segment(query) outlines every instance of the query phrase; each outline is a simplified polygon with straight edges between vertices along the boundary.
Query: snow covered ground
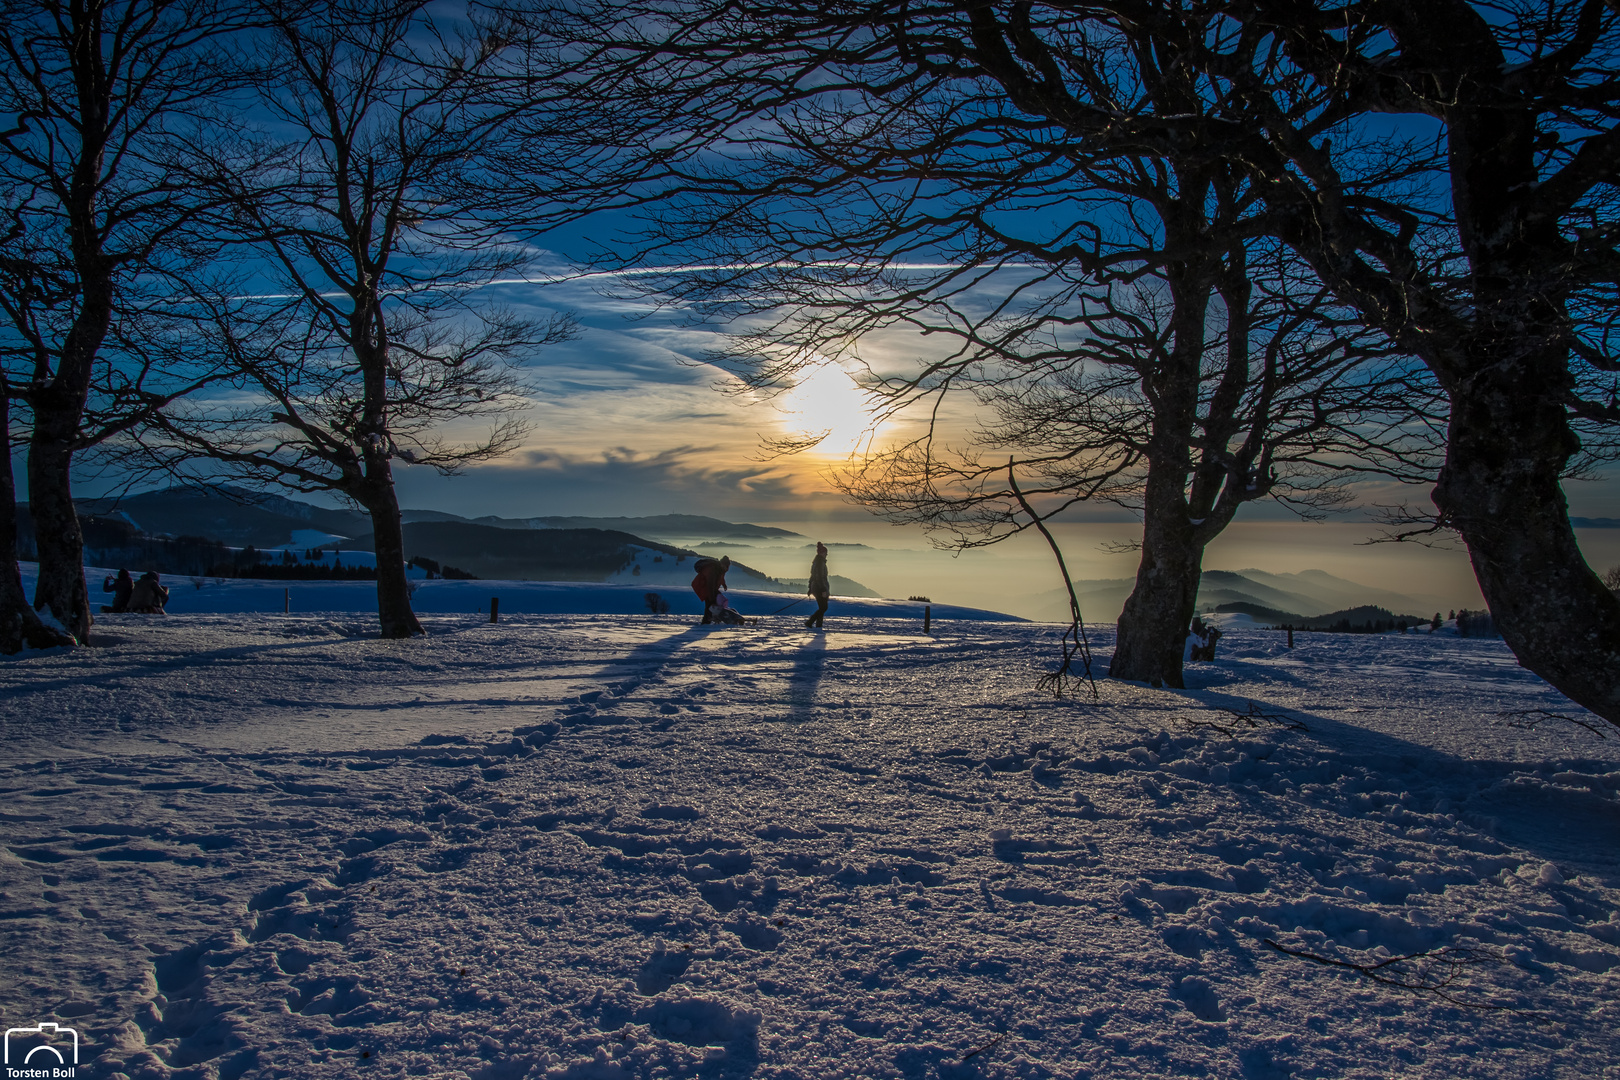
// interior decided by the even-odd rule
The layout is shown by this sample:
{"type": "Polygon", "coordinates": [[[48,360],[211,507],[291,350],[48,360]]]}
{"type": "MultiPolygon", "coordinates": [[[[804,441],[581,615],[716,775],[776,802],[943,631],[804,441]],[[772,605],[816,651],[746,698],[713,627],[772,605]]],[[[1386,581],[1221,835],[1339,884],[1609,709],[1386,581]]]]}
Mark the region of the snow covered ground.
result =
{"type": "MultiPolygon", "coordinates": [[[[94,647],[0,662],[2,1017],[7,1028],[51,1021],[79,1029],[94,1076],[595,1078],[1072,1077],[1604,1077],[1620,1072],[1620,740],[1517,666],[1501,643],[1448,637],[1305,634],[1289,653],[1277,633],[1233,628],[1184,693],[1100,681],[1100,699],[1051,700],[1033,687],[1056,644],[1051,625],[945,621],[926,638],[915,619],[837,618],[819,635],[784,617],[750,628],[696,628],[691,616],[429,615],[426,640],[381,642],[370,614],[103,616],[94,647]]],[[[1110,630],[1090,629],[1105,663],[1110,630]]]]}

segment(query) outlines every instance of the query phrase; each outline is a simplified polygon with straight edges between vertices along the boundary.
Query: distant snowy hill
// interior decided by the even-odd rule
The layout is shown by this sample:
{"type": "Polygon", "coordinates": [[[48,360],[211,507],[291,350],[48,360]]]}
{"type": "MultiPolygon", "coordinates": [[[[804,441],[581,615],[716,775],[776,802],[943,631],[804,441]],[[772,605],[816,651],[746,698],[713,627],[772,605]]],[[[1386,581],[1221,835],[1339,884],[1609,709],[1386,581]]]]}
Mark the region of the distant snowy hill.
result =
{"type": "MultiPolygon", "coordinates": [[[[1309,570],[1296,573],[1272,573],[1252,568],[1239,571],[1206,570],[1202,575],[1198,600],[1199,611],[1212,611],[1223,605],[1244,604],[1269,610],[1313,617],[1368,605],[1382,607],[1395,612],[1420,612],[1424,605],[1402,594],[1344,579],[1320,570],[1309,570]]],[[[1086,620],[1114,621],[1135,585],[1134,578],[1074,581],[1074,586],[1086,620]]],[[[1034,604],[1040,617],[1055,620],[1062,619],[1067,608],[1067,596],[1060,588],[1041,593],[1034,604]]]]}
{"type": "MultiPolygon", "coordinates": [[[[690,551],[623,532],[593,528],[571,529],[535,529],[496,527],[467,522],[434,521],[409,523],[404,526],[406,551],[412,556],[424,556],[486,578],[544,581],[593,581],[687,586],[694,575],[693,566],[698,556],[690,551]]],[[[777,580],[734,559],[727,579],[730,586],[773,592],[798,591],[794,586],[777,580]]],[[[363,551],[373,548],[370,536],[348,540],[348,544],[363,551]]]]}
{"type": "Polygon", "coordinates": [[[371,532],[369,517],[360,511],[325,508],[277,496],[258,494],[224,486],[208,491],[177,487],[125,496],[118,499],[84,499],[75,501],[81,514],[121,517],[145,534],[204,537],[235,546],[275,547],[292,543],[311,543],[311,536],[342,538],[371,532]],[[307,534],[302,541],[294,537],[295,531],[307,534]]]}
{"type": "MultiPolygon", "coordinates": [[[[81,514],[121,516],[145,533],[202,536],[239,546],[274,547],[301,542],[292,533],[314,529],[337,538],[355,538],[372,532],[368,515],[358,510],[327,508],[279,496],[225,486],[209,489],[174,487],[111,498],[77,500],[81,514]]],[[[636,517],[579,517],[549,516],[525,518],[481,517],[475,519],[440,511],[408,509],[401,514],[406,523],[460,523],[512,530],[557,529],[600,529],[623,532],[659,540],[793,539],[798,533],[774,527],[730,522],[699,515],[671,514],[636,517]]]]}
{"type": "MultiPolygon", "coordinates": [[[[505,580],[422,580],[421,571],[412,568],[412,608],[420,615],[488,613],[491,597],[498,597],[501,615],[646,615],[653,610],[698,621],[702,607],[690,588],[691,560],[686,560],[684,576],[624,578],[625,583],[601,582],[505,580]]],[[[165,582],[172,590],[167,612],[174,615],[248,613],[321,612],[353,613],[375,622],[376,588],[374,581],[283,580],[168,577],[165,582]]],[[[733,575],[728,593],[732,606],[745,617],[773,616],[801,617],[814,610],[813,602],[792,590],[754,588],[733,575]]],[[[923,619],[925,603],[834,594],[830,617],[923,619]]],[[[933,619],[981,622],[1024,622],[1016,616],[980,608],[930,604],[933,619]]],[[[99,584],[111,569],[87,567],[94,604],[102,601],[99,584]]],[[[37,563],[20,563],[25,590],[31,596],[37,576],[37,563]]],[[[370,565],[370,553],[343,552],[343,561],[349,565],[370,565]]],[[[98,616],[102,625],[111,625],[119,616],[98,616]]]]}
{"type": "Polygon", "coordinates": [[[486,516],[471,519],[439,511],[407,510],[402,515],[406,522],[463,522],[506,529],[601,529],[634,533],[638,535],[662,539],[685,539],[699,537],[718,539],[775,539],[801,537],[798,533],[774,527],[730,522],[699,515],[672,514],[635,517],[544,516],[518,519],[486,516]]]}
{"type": "MultiPolygon", "coordinates": [[[[803,539],[789,530],[691,515],[673,514],[634,518],[543,517],[515,519],[487,516],[475,520],[439,511],[405,510],[406,557],[425,557],[486,578],[558,581],[614,581],[684,587],[691,581],[694,552],[666,540],[803,539]]],[[[273,559],[286,549],[301,559],[305,550],[320,547],[369,552],[372,546],[370,516],[357,511],[328,509],[295,500],[228,487],[210,490],[177,487],[110,499],[79,500],[81,514],[107,519],[118,529],[158,537],[200,537],[235,548],[254,546],[273,559]]],[[[776,579],[736,559],[727,581],[739,587],[771,592],[801,592],[805,582],[776,579]]],[[[167,565],[149,553],[144,562],[136,543],[126,542],[104,559],[174,573],[202,572],[201,564],[167,565]]],[[[831,584],[836,594],[875,597],[879,594],[857,581],[834,574],[831,584]]],[[[24,556],[33,555],[31,522],[23,506],[18,534],[24,556]]]]}

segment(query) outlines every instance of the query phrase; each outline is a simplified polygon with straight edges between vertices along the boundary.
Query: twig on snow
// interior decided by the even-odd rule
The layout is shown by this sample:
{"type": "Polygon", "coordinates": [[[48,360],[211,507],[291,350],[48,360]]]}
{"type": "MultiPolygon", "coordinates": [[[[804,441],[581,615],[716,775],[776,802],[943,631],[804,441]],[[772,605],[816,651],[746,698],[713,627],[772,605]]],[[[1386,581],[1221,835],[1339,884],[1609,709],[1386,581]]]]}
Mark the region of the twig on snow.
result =
{"type": "Polygon", "coordinates": [[[999,1034],[992,1040],[970,1051],[963,1056],[960,1063],[964,1063],[978,1055],[992,1049],[1006,1037],[1006,1033],[1004,1032],[999,1034]]]}
{"type": "Polygon", "coordinates": [[[1448,989],[1468,967],[1483,963],[1503,963],[1501,956],[1483,949],[1450,946],[1363,963],[1318,954],[1305,950],[1289,948],[1270,938],[1265,938],[1262,943],[1278,952],[1324,966],[1352,971],[1376,984],[1434,996],[1453,1005],[1481,1010],[1526,1013],[1530,1011],[1510,1006],[1458,997],[1448,989]],[[1409,974],[1396,966],[1416,962],[1417,970],[1409,974]]]}
{"type": "Polygon", "coordinates": [[[1196,731],[1201,728],[1209,728],[1228,737],[1234,737],[1246,730],[1260,729],[1262,722],[1287,730],[1308,731],[1305,723],[1285,712],[1264,710],[1251,699],[1244,710],[1216,706],[1210,711],[1228,714],[1234,721],[1225,723],[1199,717],[1182,717],[1183,724],[1190,730],[1196,731]]]}
{"type": "Polygon", "coordinates": [[[1563,720],[1587,730],[1601,739],[1607,739],[1605,732],[1591,723],[1578,717],[1541,708],[1510,710],[1499,711],[1495,715],[1503,720],[1507,726],[1523,730],[1535,730],[1538,725],[1548,720],[1563,720]]]}

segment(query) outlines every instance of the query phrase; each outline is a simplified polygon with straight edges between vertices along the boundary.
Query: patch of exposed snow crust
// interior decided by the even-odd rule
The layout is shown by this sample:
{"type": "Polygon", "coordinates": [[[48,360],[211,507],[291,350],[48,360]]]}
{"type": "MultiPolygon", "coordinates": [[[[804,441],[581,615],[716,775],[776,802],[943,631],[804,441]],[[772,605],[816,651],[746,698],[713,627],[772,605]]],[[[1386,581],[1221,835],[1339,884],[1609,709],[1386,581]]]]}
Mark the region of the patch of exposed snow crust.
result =
{"type": "MultiPolygon", "coordinates": [[[[1620,737],[1517,665],[1502,643],[1435,635],[1298,635],[1230,627],[1216,662],[1190,665],[1186,692],[1099,681],[1100,701],[1042,698],[1034,677],[1052,664],[1060,627],[1007,623],[850,619],[812,635],[788,615],[754,628],[698,627],[676,616],[509,616],[429,616],[426,640],[380,641],[368,614],[103,616],[88,649],[29,654],[1,663],[0,933],[7,957],[0,1006],[7,1028],[50,1021],[78,1029],[94,1074],[134,1078],[423,1076],[480,1078],[855,1077],[1594,1077],[1620,1055],[1620,737]],[[1373,982],[1345,964],[1375,971],[1418,990],[1373,982]]],[[[1106,667],[1110,628],[1088,630],[1106,667]]]]}

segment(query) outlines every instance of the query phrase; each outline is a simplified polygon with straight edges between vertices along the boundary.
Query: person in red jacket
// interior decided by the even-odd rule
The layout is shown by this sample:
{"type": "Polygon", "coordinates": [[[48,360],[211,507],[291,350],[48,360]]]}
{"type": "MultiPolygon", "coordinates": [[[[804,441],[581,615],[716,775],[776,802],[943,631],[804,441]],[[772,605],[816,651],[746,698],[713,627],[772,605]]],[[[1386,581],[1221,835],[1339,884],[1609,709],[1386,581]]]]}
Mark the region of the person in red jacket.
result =
{"type": "Polygon", "coordinates": [[[691,584],[692,589],[704,605],[702,624],[711,624],[714,620],[713,607],[722,590],[726,589],[725,575],[730,566],[729,556],[723,556],[718,560],[707,558],[701,558],[693,565],[696,572],[691,584]]]}

